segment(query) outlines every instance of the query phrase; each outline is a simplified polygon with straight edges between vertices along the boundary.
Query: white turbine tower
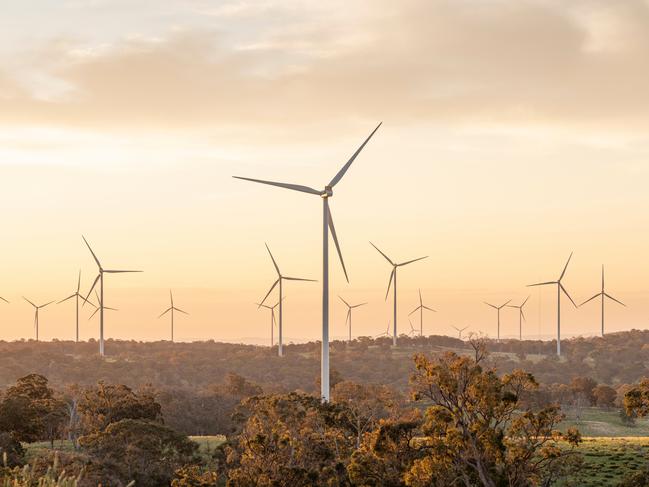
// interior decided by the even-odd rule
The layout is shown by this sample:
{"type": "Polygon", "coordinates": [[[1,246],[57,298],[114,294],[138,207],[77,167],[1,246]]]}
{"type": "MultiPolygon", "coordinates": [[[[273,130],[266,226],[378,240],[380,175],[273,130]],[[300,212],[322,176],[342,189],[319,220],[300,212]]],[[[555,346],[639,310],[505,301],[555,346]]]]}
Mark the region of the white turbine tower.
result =
{"type": "Polygon", "coordinates": [[[511,302],[511,299],[505,303],[499,306],[494,305],[487,302],[483,303],[497,310],[497,340],[500,341],[500,310],[511,302]]]}
{"type": "Polygon", "coordinates": [[[317,190],[306,186],[261,180],[235,176],[236,178],[264,184],[276,186],[321,197],[323,201],[323,284],[322,293],[322,340],[321,363],[321,396],[324,401],[329,401],[330,396],[329,377],[329,287],[328,246],[329,240],[328,233],[330,229],[347,281],[349,281],[337,238],[328,200],[333,196],[333,188],[340,181],[363,148],[381,125],[380,122],[373,131],[323,190],[317,190]]]}
{"type": "Polygon", "coordinates": [[[170,320],[171,342],[174,342],[174,312],[177,311],[184,314],[189,315],[187,312],[174,306],[172,291],[170,289],[170,307],[158,316],[158,319],[170,312],[170,320]]]}
{"type": "Polygon", "coordinates": [[[617,303],[621,305],[626,307],[626,305],[620,301],[610,295],[606,293],[605,289],[604,278],[604,266],[602,265],[601,291],[578,306],[580,307],[592,300],[598,297],[601,297],[601,336],[604,336],[605,313],[604,312],[605,302],[605,298],[608,298],[617,303]]]}
{"type": "Polygon", "coordinates": [[[424,305],[422,297],[421,291],[419,288],[419,302],[420,302],[419,306],[414,309],[409,315],[410,316],[416,312],[416,311],[420,311],[420,336],[423,336],[423,311],[426,310],[433,312],[437,311],[424,305]]]}
{"type": "Polygon", "coordinates": [[[563,292],[577,309],[577,306],[562,284],[562,280],[565,275],[573,253],[571,253],[560,276],[558,280],[544,282],[528,285],[528,287],[551,285],[557,285],[557,355],[561,356],[561,344],[560,340],[561,336],[561,293],[563,292]]]}
{"type": "Polygon", "coordinates": [[[393,336],[393,346],[397,346],[397,271],[398,267],[402,267],[411,263],[427,258],[428,256],[421,257],[400,263],[395,263],[383,252],[375,245],[371,241],[370,243],[393,267],[389,280],[388,286],[385,299],[387,300],[392,282],[393,284],[393,336]]]}
{"type": "Polygon", "coordinates": [[[507,307],[514,308],[519,310],[519,341],[522,341],[522,321],[526,321],[523,309],[528,300],[529,300],[530,296],[528,294],[528,297],[523,301],[521,305],[515,306],[517,305],[507,305],[507,307]]]}
{"type": "Polygon", "coordinates": [[[131,270],[111,270],[103,268],[99,260],[83,235],[82,237],[97,265],[99,273],[98,274],[86,296],[86,300],[92,292],[98,281],[100,285],[98,301],[100,318],[99,351],[101,357],[105,356],[104,341],[104,304],[103,306],[104,298],[104,273],[132,273],[141,272],[143,271],[131,270]]]}
{"type": "Polygon", "coordinates": [[[365,305],[369,303],[362,303],[354,305],[351,305],[340,296],[339,298],[346,306],[348,309],[345,324],[348,325],[348,332],[349,336],[348,341],[351,342],[352,340],[352,310],[365,305]]]}
{"type": "Polygon", "coordinates": [[[78,283],[76,291],[71,295],[57,302],[58,305],[70,299],[75,298],[76,320],[76,336],[75,340],[78,344],[79,340],[79,298],[85,303],[86,302],[94,306],[95,305],[88,301],[80,293],[80,287],[81,271],[79,271],[78,276],[78,283]]]}
{"type": "Polygon", "coordinates": [[[23,295],[23,299],[33,306],[35,310],[34,322],[35,330],[36,341],[39,341],[39,310],[53,303],[55,301],[51,301],[47,303],[41,305],[37,305],[25,297],[23,295]]]}
{"type": "Polygon", "coordinates": [[[470,327],[468,326],[463,327],[465,328],[460,328],[453,326],[451,327],[458,331],[458,337],[461,341],[462,337],[462,335],[463,331],[470,327]]]}
{"type": "Polygon", "coordinates": [[[260,301],[259,307],[263,306],[266,300],[275,287],[279,285],[279,298],[278,302],[279,306],[279,315],[278,338],[278,355],[283,357],[283,304],[282,306],[283,298],[283,280],[295,281],[318,282],[311,279],[289,277],[282,275],[278,265],[275,260],[267,244],[265,244],[278,276],[277,280],[272,285],[265,297],[260,301]]]}
{"type": "Polygon", "coordinates": [[[275,309],[280,305],[279,300],[275,305],[271,306],[265,304],[257,303],[258,309],[261,307],[265,308],[271,311],[271,316],[270,337],[271,335],[270,345],[271,349],[274,345],[274,327],[276,326],[275,313],[275,309]]]}

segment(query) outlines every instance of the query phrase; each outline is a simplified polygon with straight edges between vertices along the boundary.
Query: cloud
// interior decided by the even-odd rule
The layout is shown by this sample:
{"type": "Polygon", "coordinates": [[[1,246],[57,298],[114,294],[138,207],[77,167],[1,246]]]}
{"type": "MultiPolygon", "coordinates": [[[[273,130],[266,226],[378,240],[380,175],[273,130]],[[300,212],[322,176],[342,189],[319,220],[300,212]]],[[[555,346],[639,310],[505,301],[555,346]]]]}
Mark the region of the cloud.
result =
{"type": "Polygon", "coordinates": [[[131,38],[98,50],[74,48],[65,42],[49,48],[48,57],[56,60],[49,74],[71,88],[58,99],[38,100],[0,72],[0,122],[56,124],[131,130],[137,128],[194,129],[198,127],[265,126],[275,124],[294,126],[313,122],[358,119],[386,119],[398,122],[540,124],[580,124],[616,128],[646,128],[649,121],[649,5],[641,0],[626,0],[613,3],[594,0],[575,2],[569,7],[563,2],[507,1],[441,1],[407,0],[400,2],[371,2],[372,14],[347,17],[344,22],[333,22],[320,10],[321,17],[287,15],[286,23],[265,30],[261,38],[236,45],[222,33],[184,28],[154,40],[131,38]]]}

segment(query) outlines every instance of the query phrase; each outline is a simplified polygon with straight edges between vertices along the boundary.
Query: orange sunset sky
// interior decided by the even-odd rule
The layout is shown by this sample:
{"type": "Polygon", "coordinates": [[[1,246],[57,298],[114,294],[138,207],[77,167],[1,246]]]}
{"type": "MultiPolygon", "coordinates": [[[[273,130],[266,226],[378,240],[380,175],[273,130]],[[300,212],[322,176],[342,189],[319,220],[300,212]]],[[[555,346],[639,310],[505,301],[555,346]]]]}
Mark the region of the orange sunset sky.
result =
{"type": "MultiPolygon", "coordinates": [[[[263,243],[268,242],[285,274],[321,279],[321,199],[230,178],[237,175],[323,187],[380,120],[384,123],[336,189],[331,208],[352,283],[348,285],[332,252],[332,337],[345,337],[345,309],[335,296],[370,304],[354,313],[354,335],[374,335],[384,331],[391,314],[391,299],[384,301],[390,267],[368,243],[369,239],[399,262],[427,254],[430,258],[399,270],[400,329],[408,331],[407,313],[417,305],[417,288],[438,313],[425,316],[425,334],[455,334],[452,324],[495,336],[495,312],[482,302],[522,301],[530,291],[524,285],[557,278],[571,250],[575,253],[563,283],[578,303],[599,291],[600,265],[606,265],[608,292],[629,306],[607,305],[608,331],[649,327],[649,191],[649,0],[369,1],[34,0],[0,5],[0,297],[0,338],[33,338],[33,311],[21,296],[40,302],[60,299],[75,291],[78,269],[82,270],[82,290],[87,290],[97,270],[80,236],[84,233],[107,268],[142,269],[144,273],[106,276],[106,305],[120,309],[106,314],[106,338],[149,340],[168,338],[168,320],[156,318],[168,305],[168,289],[173,287],[177,305],[192,315],[177,317],[176,338],[267,342],[269,314],[254,307],[276,278],[263,243]]],[[[285,340],[315,339],[319,336],[321,283],[286,284],[285,340]]],[[[555,333],[555,294],[552,288],[532,289],[523,334],[533,337],[555,333]]],[[[74,338],[72,302],[41,311],[41,339],[74,338]]],[[[600,308],[593,302],[576,311],[564,301],[563,336],[598,333],[600,308]]],[[[517,310],[503,310],[502,336],[517,336],[517,310]]],[[[97,337],[98,323],[83,310],[81,338],[97,337]]]]}

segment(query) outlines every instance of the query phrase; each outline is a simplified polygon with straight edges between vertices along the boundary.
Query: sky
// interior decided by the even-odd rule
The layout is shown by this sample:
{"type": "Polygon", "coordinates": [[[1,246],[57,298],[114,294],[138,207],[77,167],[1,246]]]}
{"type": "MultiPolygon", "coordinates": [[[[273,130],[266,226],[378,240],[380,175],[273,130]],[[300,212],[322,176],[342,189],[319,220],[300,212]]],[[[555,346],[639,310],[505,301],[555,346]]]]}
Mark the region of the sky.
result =
{"type": "MultiPolygon", "coordinates": [[[[330,205],[351,281],[347,284],[335,255],[331,254],[331,336],[345,337],[345,307],[336,297],[370,304],[355,311],[353,335],[375,335],[384,331],[392,314],[392,298],[384,299],[391,267],[368,243],[373,242],[396,261],[429,257],[399,270],[399,328],[409,332],[408,313],[418,305],[418,288],[435,313],[425,314],[424,333],[456,335],[452,325],[495,337],[496,313],[483,302],[519,304],[529,295],[523,334],[531,338],[555,334],[556,298],[554,288],[526,288],[526,284],[556,279],[574,250],[563,284],[578,304],[599,291],[601,266],[605,264],[608,292],[628,306],[607,305],[607,331],[649,327],[649,232],[647,224],[649,163],[649,1],[472,0],[228,1],[176,0],[31,0],[0,3],[0,200],[2,231],[0,250],[0,297],[0,337],[9,340],[33,337],[33,311],[22,295],[39,304],[64,298],[76,290],[77,272],[82,271],[82,291],[87,291],[98,270],[80,235],[85,235],[105,267],[144,270],[141,274],[107,275],[105,305],[120,309],[106,315],[106,337],[141,340],[168,339],[169,322],[156,317],[167,308],[170,287],[177,305],[191,314],[176,318],[176,339],[269,342],[269,314],[255,306],[276,278],[264,244],[269,244],[284,274],[321,280],[321,203],[318,197],[232,179],[234,175],[324,187],[379,122],[384,123],[336,188],[330,205]]],[[[319,338],[321,283],[291,282],[285,286],[284,333],[287,342],[319,338]]],[[[68,302],[45,307],[40,314],[41,340],[74,338],[74,305],[68,302]]],[[[599,306],[592,302],[577,310],[563,300],[563,336],[592,335],[599,331],[599,306]]],[[[503,309],[501,336],[518,336],[518,310],[503,309]]],[[[96,338],[99,324],[82,310],[81,339],[96,338]]]]}

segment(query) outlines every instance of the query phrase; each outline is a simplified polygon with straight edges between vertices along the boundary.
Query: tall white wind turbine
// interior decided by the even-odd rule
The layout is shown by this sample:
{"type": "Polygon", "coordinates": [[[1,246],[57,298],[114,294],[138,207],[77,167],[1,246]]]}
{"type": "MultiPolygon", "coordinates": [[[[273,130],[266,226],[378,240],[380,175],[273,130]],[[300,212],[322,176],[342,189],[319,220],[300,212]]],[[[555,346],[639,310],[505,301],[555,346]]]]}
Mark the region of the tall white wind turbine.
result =
{"type": "Polygon", "coordinates": [[[346,316],[345,324],[348,325],[348,337],[349,335],[348,341],[351,342],[352,340],[352,310],[365,305],[369,303],[363,303],[351,305],[340,296],[339,298],[345,305],[348,309],[346,316]]]}
{"type": "Polygon", "coordinates": [[[36,341],[39,341],[39,310],[53,303],[55,301],[51,301],[41,305],[37,305],[25,297],[23,295],[23,299],[33,306],[35,311],[34,319],[35,333],[36,341]]]}
{"type": "Polygon", "coordinates": [[[280,302],[278,301],[275,305],[271,306],[265,304],[257,303],[258,309],[261,307],[265,308],[271,311],[271,316],[270,335],[271,339],[270,340],[270,347],[272,348],[274,345],[274,327],[278,325],[276,325],[275,313],[275,309],[279,306],[280,302]]]}
{"type": "Polygon", "coordinates": [[[388,286],[385,299],[387,300],[392,283],[393,285],[393,346],[397,346],[397,269],[414,262],[427,258],[428,256],[421,257],[400,263],[395,263],[383,252],[375,245],[371,241],[370,243],[393,267],[389,280],[388,286]]]}
{"type": "Polygon", "coordinates": [[[170,320],[171,342],[174,342],[174,312],[177,311],[184,314],[188,315],[190,314],[186,312],[181,309],[174,306],[173,295],[170,289],[170,307],[160,314],[158,317],[159,318],[170,312],[170,320]]]}
{"type": "Polygon", "coordinates": [[[519,310],[519,341],[522,341],[522,321],[526,321],[523,309],[528,300],[529,300],[530,296],[528,294],[528,297],[519,305],[507,305],[507,307],[514,308],[519,310]]]}
{"type": "Polygon", "coordinates": [[[85,303],[86,302],[94,306],[95,305],[88,301],[80,293],[81,275],[81,271],[79,271],[78,276],[78,284],[75,293],[57,302],[58,305],[70,299],[75,298],[76,320],[76,336],[75,340],[78,344],[79,340],[79,298],[85,303]]]}
{"type": "Polygon", "coordinates": [[[270,294],[276,286],[279,286],[279,298],[278,302],[279,306],[279,315],[278,338],[278,355],[283,357],[283,304],[282,306],[283,298],[283,280],[292,281],[316,282],[315,280],[303,278],[289,277],[282,275],[278,265],[274,258],[274,257],[267,244],[265,245],[270,256],[278,276],[277,280],[272,285],[265,297],[260,301],[259,308],[263,305],[270,294]]]}
{"type": "Polygon", "coordinates": [[[458,327],[453,326],[451,327],[458,331],[458,337],[461,341],[462,337],[462,335],[463,331],[470,327],[468,326],[466,326],[462,328],[458,328],[458,327]]]}
{"type": "Polygon", "coordinates": [[[610,295],[605,291],[604,275],[604,266],[602,266],[601,291],[579,305],[580,307],[592,300],[598,297],[601,297],[601,336],[604,336],[605,313],[604,312],[605,302],[605,298],[608,298],[613,301],[623,306],[627,306],[625,304],[610,295]]]}
{"type": "Polygon", "coordinates": [[[321,396],[324,401],[329,401],[330,397],[329,376],[329,284],[328,247],[329,239],[328,235],[330,230],[347,280],[349,281],[337,238],[328,200],[333,196],[333,189],[345,174],[358,155],[381,125],[380,122],[373,131],[329,183],[321,191],[306,186],[261,180],[235,176],[236,178],[264,184],[271,185],[318,196],[322,198],[323,202],[323,271],[322,304],[322,340],[321,363],[321,396]]]}
{"type": "Polygon", "coordinates": [[[494,305],[487,302],[483,303],[497,310],[497,340],[500,341],[500,310],[511,302],[511,299],[505,303],[499,306],[494,305]]]}
{"type": "Polygon", "coordinates": [[[423,336],[423,311],[426,310],[433,312],[437,311],[424,305],[422,297],[421,291],[419,288],[419,302],[420,302],[419,306],[414,309],[409,315],[409,316],[413,314],[417,311],[420,311],[420,336],[423,336]]]}
{"type": "Polygon", "coordinates": [[[561,282],[564,277],[573,254],[572,251],[558,280],[554,281],[550,281],[532,284],[527,286],[529,287],[549,285],[557,285],[557,355],[561,356],[561,344],[560,340],[561,336],[561,293],[563,292],[569,299],[576,308],[578,307],[564,287],[561,282]]]}
{"type": "Polygon", "coordinates": [[[100,319],[99,353],[102,358],[105,354],[104,341],[104,281],[104,274],[107,273],[111,274],[114,273],[132,273],[143,272],[136,270],[118,270],[104,269],[99,260],[86,239],[83,235],[82,237],[98,267],[98,274],[93,283],[85,299],[87,299],[99,281],[99,295],[98,300],[100,319]]]}

